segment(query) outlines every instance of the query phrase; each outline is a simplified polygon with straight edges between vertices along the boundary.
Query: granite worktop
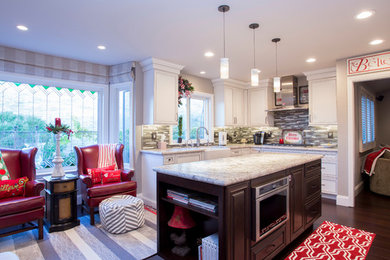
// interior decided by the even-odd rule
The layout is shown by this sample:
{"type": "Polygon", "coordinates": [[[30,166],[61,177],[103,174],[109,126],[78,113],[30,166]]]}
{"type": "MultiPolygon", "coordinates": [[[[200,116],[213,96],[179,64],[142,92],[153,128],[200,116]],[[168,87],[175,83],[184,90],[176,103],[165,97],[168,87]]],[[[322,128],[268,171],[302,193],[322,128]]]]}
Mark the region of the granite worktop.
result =
{"type": "Polygon", "coordinates": [[[164,150],[158,149],[141,150],[141,153],[155,154],[159,155],[163,155],[178,154],[187,153],[202,152],[208,150],[228,150],[231,148],[224,146],[201,146],[199,147],[182,147],[168,148],[164,150]]]}
{"type": "Polygon", "coordinates": [[[278,153],[257,153],[259,154],[254,154],[210,160],[179,164],[166,165],[154,168],[156,172],[212,184],[222,186],[226,186],[260,177],[303,164],[313,161],[321,159],[323,155],[296,154],[278,153]]]}

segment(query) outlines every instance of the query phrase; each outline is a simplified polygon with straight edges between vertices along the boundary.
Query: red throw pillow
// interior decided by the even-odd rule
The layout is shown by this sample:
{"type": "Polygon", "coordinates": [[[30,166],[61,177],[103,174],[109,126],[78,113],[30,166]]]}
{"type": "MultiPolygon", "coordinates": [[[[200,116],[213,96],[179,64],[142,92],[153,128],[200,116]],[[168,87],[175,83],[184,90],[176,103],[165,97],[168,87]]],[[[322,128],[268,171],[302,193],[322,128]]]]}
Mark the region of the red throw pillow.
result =
{"type": "Polygon", "coordinates": [[[110,166],[99,168],[93,168],[91,169],[87,168],[87,172],[88,174],[91,178],[93,183],[96,184],[101,183],[102,181],[101,175],[103,170],[114,170],[116,165],[115,164],[110,166]]]}
{"type": "Polygon", "coordinates": [[[24,191],[25,185],[28,181],[28,177],[24,177],[14,180],[8,180],[0,181],[0,199],[2,199],[15,196],[20,196],[24,194],[24,191]]]}
{"type": "Polygon", "coordinates": [[[121,170],[103,170],[102,173],[102,184],[117,182],[120,182],[121,180],[121,170]]]}

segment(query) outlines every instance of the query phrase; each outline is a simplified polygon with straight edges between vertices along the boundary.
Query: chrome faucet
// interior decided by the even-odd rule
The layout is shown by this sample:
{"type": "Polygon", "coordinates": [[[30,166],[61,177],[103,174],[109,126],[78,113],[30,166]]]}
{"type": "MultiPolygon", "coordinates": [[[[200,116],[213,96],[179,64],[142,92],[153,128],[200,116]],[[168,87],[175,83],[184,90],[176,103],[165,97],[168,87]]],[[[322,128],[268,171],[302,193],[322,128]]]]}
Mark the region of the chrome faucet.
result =
{"type": "Polygon", "coordinates": [[[208,128],[206,128],[202,126],[200,127],[198,127],[196,133],[197,133],[196,137],[197,143],[196,143],[199,148],[200,144],[199,131],[201,129],[204,129],[205,130],[208,137],[209,137],[209,133],[207,129],[208,128]]]}

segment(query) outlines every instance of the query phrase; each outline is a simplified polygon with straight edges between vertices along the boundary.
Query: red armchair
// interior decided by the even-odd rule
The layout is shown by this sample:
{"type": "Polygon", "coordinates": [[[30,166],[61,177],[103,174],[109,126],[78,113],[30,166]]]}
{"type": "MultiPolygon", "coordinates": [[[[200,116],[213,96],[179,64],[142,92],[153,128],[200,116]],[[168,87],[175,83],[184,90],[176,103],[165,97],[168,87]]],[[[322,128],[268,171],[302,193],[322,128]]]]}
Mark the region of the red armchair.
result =
{"type": "Polygon", "coordinates": [[[136,182],[131,180],[135,172],[131,170],[124,170],[123,161],[123,154],[124,144],[118,144],[116,148],[115,155],[117,166],[121,171],[121,182],[116,183],[98,184],[93,184],[91,179],[87,173],[87,168],[98,168],[98,157],[99,147],[98,145],[94,145],[83,147],[74,147],[77,157],[77,168],[79,177],[81,181],[82,209],[86,209],[90,216],[90,224],[94,226],[94,218],[95,210],[99,205],[101,201],[112,196],[120,194],[124,194],[136,196],[136,190],[137,186],[136,182]]]}
{"type": "Polygon", "coordinates": [[[21,229],[0,234],[1,237],[38,228],[38,239],[43,239],[43,223],[45,199],[39,194],[44,188],[44,184],[36,181],[35,158],[37,152],[37,148],[31,148],[29,149],[16,150],[6,149],[0,149],[5,163],[11,176],[11,179],[15,179],[23,177],[28,177],[29,180],[26,184],[25,189],[25,193],[23,196],[19,196],[0,199],[0,229],[18,225],[22,225],[21,229]],[[38,221],[38,227],[30,222],[36,220],[38,221]],[[28,226],[24,225],[28,222],[28,226]]]}

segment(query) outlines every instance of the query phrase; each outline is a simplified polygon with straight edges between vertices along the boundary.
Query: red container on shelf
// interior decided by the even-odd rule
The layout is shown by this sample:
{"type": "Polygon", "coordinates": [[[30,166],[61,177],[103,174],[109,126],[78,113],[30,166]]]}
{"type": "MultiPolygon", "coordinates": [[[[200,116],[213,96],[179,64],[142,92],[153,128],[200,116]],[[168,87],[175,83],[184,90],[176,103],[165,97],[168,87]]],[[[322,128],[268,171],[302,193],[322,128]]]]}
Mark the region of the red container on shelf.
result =
{"type": "Polygon", "coordinates": [[[282,138],[279,139],[279,144],[284,144],[284,139],[282,138]]]}

